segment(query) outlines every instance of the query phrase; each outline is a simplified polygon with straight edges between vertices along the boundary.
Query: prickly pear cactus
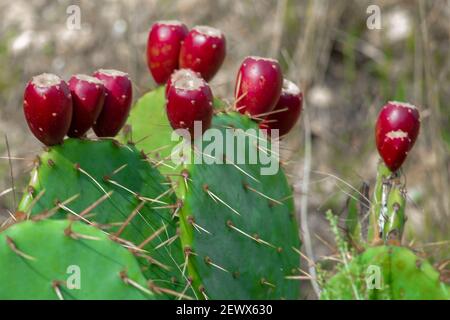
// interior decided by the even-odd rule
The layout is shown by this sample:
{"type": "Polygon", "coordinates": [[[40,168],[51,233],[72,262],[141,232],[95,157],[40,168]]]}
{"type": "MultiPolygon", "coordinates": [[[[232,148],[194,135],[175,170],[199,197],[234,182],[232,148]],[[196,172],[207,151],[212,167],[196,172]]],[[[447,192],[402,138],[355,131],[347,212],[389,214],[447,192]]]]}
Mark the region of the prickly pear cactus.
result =
{"type": "Polygon", "coordinates": [[[445,284],[440,282],[439,278],[439,274],[428,262],[418,257],[410,250],[404,247],[392,246],[380,246],[367,249],[366,251],[352,260],[349,266],[350,273],[343,269],[339,272],[326,283],[322,293],[322,299],[356,299],[351,286],[355,286],[361,297],[367,299],[390,299],[394,300],[401,299],[407,300],[444,299],[450,299],[450,290],[445,284]]]}
{"type": "MultiPolygon", "coordinates": [[[[122,143],[133,142],[138,149],[143,149],[149,160],[157,168],[163,173],[167,173],[171,174],[180,171],[181,168],[174,164],[170,159],[173,148],[179,143],[178,139],[171,140],[172,133],[172,129],[167,118],[165,107],[166,100],[165,95],[165,87],[161,86],[156,89],[147,93],[139,99],[131,111],[127,123],[118,138],[122,143]]],[[[214,99],[214,107],[218,108],[223,106],[223,102],[218,99],[214,99]]]]}
{"type": "Polygon", "coordinates": [[[35,219],[46,218],[70,218],[94,225],[109,233],[113,237],[127,241],[130,248],[138,253],[146,277],[153,281],[168,292],[184,292],[188,294],[186,278],[182,275],[180,265],[184,260],[176,230],[177,222],[173,216],[176,205],[171,189],[167,186],[167,182],[156,169],[152,168],[143,155],[130,145],[122,145],[113,140],[104,140],[94,141],[88,140],[68,139],[61,145],[52,147],[40,155],[32,172],[28,190],[21,202],[18,209],[22,216],[30,216],[35,219]]]}
{"type": "MultiPolygon", "coordinates": [[[[187,164],[182,172],[177,193],[182,200],[183,206],[180,212],[182,242],[184,247],[189,273],[193,280],[194,289],[204,298],[219,299],[296,299],[299,295],[299,283],[287,278],[298,272],[300,258],[294,250],[300,247],[298,231],[292,199],[292,192],[281,169],[275,175],[261,175],[262,163],[244,164],[187,164]]],[[[217,114],[213,119],[213,128],[218,129],[226,139],[242,138],[250,141],[247,133],[239,129],[257,129],[257,125],[248,118],[237,113],[217,114]],[[227,129],[233,128],[234,136],[228,136],[223,132],[227,129]]],[[[206,146],[203,151],[205,161],[213,157],[226,160],[231,156],[223,151],[208,151],[206,146]]],[[[258,147],[248,142],[243,146],[247,156],[258,147]]],[[[224,141],[224,145],[231,141],[224,141]]]]}
{"type": "Polygon", "coordinates": [[[344,241],[337,226],[337,217],[330,212],[326,213],[335,236],[342,262],[337,267],[338,272],[324,283],[321,299],[349,299],[398,300],[450,299],[450,288],[440,281],[440,274],[425,260],[419,257],[408,248],[400,246],[406,219],[405,211],[406,201],[405,185],[401,183],[401,175],[392,172],[381,162],[378,167],[377,181],[374,190],[374,196],[368,208],[369,199],[366,192],[359,193],[365,200],[349,201],[348,211],[345,230],[349,236],[350,242],[344,241]],[[356,208],[360,204],[367,202],[364,206],[369,213],[369,223],[367,241],[362,241],[363,224],[367,217],[366,213],[360,214],[356,208]],[[355,255],[349,247],[349,243],[362,253],[355,255]],[[354,256],[351,262],[347,260],[350,255],[354,256]]]}
{"type": "MultiPolygon", "coordinates": [[[[219,156],[215,150],[207,147],[202,149],[197,145],[188,150],[175,148],[179,142],[175,135],[172,140],[172,129],[168,122],[165,109],[164,87],[161,87],[141,98],[132,110],[126,129],[121,137],[122,141],[132,141],[136,146],[145,150],[151,160],[162,172],[167,173],[176,180],[180,176],[180,181],[174,181],[174,186],[183,205],[180,211],[180,234],[187,264],[184,271],[192,280],[192,285],[199,298],[224,299],[274,299],[278,298],[295,299],[299,294],[299,282],[288,278],[299,271],[299,255],[293,250],[299,248],[300,244],[292,199],[292,192],[281,169],[273,175],[262,175],[260,159],[254,164],[248,164],[250,151],[268,152],[268,146],[259,145],[259,139],[266,141],[265,136],[250,138],[247,132],[236,130],[223,142],[223,146],[230,144],[232,139],[245,142],[233,147],[235,156],[238,151],[245,155],[247,164],[211,164],[211,158],[219,156]],[[206,160],[202,163],[181,164],[173,162],[171,157],[175,151],[179,155],[190,154],[191,160],[200,154],[206,160]]],[[[214,115],[212,127],[208,132],[217,132],[223,137],[227,137],[225,129],[254,129],[257,135],[258,125],[247,117],[236,113],[214,115]]],[[[216,113],[223,104],[217,98],[215,101],[216,113]]],[[[219,155],[225,162],[232,155],[225,153],[219,155]]]]}
{"type": "Polygon", "coordinates": [[[17,223],[0,233],[0,299],[147,299],[154,299],[153,293],[149,291],[145,279],[133,254],[119,244],[109,239],[107,235],[98,229],[80,222],[64,220],[45,220],[43,221],[28,221],[17,223]]]}

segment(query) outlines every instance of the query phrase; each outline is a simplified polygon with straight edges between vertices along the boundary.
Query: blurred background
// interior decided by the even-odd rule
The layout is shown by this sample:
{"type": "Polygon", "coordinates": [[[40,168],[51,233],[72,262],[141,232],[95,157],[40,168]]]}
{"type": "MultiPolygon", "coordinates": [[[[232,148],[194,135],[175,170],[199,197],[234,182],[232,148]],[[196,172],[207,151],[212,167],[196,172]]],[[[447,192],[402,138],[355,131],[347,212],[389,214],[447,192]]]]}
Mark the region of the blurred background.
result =
{"type": "MultiPolygon", "coordinates": [[[[288,0],[180,0],[77,1],[59,0],[0,0],[0,216],[4,218],[13,212],[26,184],[33,159],[43,148],[29,131],[22,113],[22,95],[26,82],[35,75],[46,71],[57,74],[68,80],[73,73],[90,73],[99,68],[113,68],[128,72],[134,82],[134,100],[155,86],[146,65],[145,49],[149,28],[155,20],[178,19],[190,26],[208,25],[221,29],[227,37],[227,57],[221,70],[211,83],[214,94],[232,101],[235,76],[241,60],[249,54],[279,58],[286,77],[300,84],[306,96],[304,112],[297,126],[282,144],[284,164],[295,191],[295,199],[299,216],[302,210],[307,222],[303,227],[309,234],[312,252],[317,260],[334,253],[334,240],[323,214],[328,208],[337,213],[342,211],[349,193],[366,182],[373,186],[378,158],[374,142],[374,126],[379,109],[389,100],[406,100],[420,107],[422,119],[421,133],[403,168],[407,180],[408,196],[407,214],[409,219],[403,242],[426,254],[435,263],[450,258],[450,1],[400,0],[371,1],[323,0],[312,1],[288,0]],[[79,9],[79,29],[73,14],[79,9]],[[6,137],[9,144],[10,161],[6,137]]],[[[303,293],[306,298],[315,298],[306,281],[303,293]]]]}

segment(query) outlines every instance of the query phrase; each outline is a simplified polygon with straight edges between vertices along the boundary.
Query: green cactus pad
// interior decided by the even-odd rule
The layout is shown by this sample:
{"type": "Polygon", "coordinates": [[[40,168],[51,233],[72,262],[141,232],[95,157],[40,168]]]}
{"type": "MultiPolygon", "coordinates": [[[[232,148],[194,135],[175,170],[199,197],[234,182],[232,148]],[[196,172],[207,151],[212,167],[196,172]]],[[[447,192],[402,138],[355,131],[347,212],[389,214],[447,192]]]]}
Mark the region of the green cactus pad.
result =
{"type": "MultiPolygon", "coordinates": [[[[138,148],[143,150],[147,154],[149,158],[162,173],[171,173],[178,172],[181,168],[177,168],[170,159],[171,153],[178,141],[171,141],[172,129],[167,118],[165,107],[165,87],[161,86],[156,89],[147,93],[139,99],[131,111],[127,123],[118,138],[123,143],[131,142],[135,143],[138,148]]],[[[218,99],[214,99],[214,107],[217,108],[223,107],[223,102],[218,99]]]]}
{"type": "Polygon", "coordinates": [[[181,273],[179,265],[184,261],[180,243],[176,237],[176,221],[172,218],[175,201],[167,182],[158,171],[152,167],[134,146],[120,144],[112,140],[103,140],[95,141],[89,140],[67,139],[62,145],[51,147],[39,157],[36,167],[32,172],[29,187],[20,204],[18,210],[34,217],[40,213],[51,212],[56,206],[55,213],[50,217],[59,219],[69,217],[95,224],[111,234],[115,234],[122,229],[119,237],[131,242],[137,246],[154,234],[154,238],[142,247],[147,251],[141,260],[145,275],[159,286],[179,292],[183,291],[187,282],[181,273]],[[81,219],[77,215],[104,199],[81,219]]]}
{"type": "MultiPolygon", "coordinates": [[[[188,271],[193,280],[193,286],[203,298],[220,299],[296,299],[299,295],[299,281],[288,278],[298,273],[299,263],[299,255],[294,251],[300,247],[300,243],[292,198],[292,191],[281,168],[275,175],[262,175],[260,171],[263,166],[260,162],[256,164],[187,164],[178,185],[178,196],[183,200],[183,206],[180,212],[180,220],[182,239],[188,262],[188,271]]],[[[225,128],[258,129],[257,125],[248,118],[237,113],[217,114],[213,119],[213,128],[218,129],[224,134],[225,128]]],[[[216,151],[209,153],[205,147],[202,151],[210,156],[216,152],[217,159],[230,156],[226,152],[216,151]]],[[[244,131],[234,130],[235,137],[249,138],[244,131]]],[[[243,146],[248,156],[250,149],[257,147],[248,142],[243,146]]]]}
{"type": "Polygon", "coordinates": [[[383,300],[387,299],[391,300],[418,300],[441,299],[450,299],[450,292],[448,287],[439,280],[439,273],[425,260],[418,257],[410,250],[404,247],[390,246],[371,247],[352,261],[349,266],[350,274],[342,270],[330,279],[327,283],[322,293],[322,299],[355,299],[351,285],[358,287],[356,288],[362,297],[373,300],[383,300]],[[376,283],[376,274],[379,270],[380,276],[380,281],[376,283]]]}
{"type": "Polygon", "coordinates": [[[154,295],[148,291],[146,281],[133,254],[120,245],[109,239],[107,235],[95,228],[80,222],[73,222],[65,220],[46,220],[38,222],[28,221],[15,224],[0,234],[0,299],[121,299],[153,299],[154,295]]]}

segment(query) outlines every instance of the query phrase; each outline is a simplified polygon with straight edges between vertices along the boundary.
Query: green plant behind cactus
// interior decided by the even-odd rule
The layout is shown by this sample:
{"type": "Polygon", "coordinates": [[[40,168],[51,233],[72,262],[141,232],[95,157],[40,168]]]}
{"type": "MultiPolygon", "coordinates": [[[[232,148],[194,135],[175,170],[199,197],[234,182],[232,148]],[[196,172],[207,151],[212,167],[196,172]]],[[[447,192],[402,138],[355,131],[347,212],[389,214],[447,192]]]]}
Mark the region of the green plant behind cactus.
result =
{"type": "Polygon", "coordinates": [[[326,283],[322,293],[322,299],[355,299],[354,292],[350,289],[353,285],[357,284],[357,290],[364,299],[383,300],[417,300],[450,299],[450,289],[444,283],[440,282],[439,273],[425,260],[418,257],[410,250],[404,247],[392,246],[376,246],[368,249],[363,253],[352,260],[349,267],[350,272],[350,276],[343,270],[340,271],[326,283]]]}

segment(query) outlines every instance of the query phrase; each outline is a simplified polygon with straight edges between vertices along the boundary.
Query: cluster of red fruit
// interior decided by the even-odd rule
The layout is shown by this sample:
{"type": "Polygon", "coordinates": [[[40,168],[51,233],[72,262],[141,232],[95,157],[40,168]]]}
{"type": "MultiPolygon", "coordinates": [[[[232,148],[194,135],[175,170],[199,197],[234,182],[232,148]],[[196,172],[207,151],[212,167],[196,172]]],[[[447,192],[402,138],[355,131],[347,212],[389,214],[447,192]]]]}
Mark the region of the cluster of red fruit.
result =
{"type": "Polygon", "coordinates": [[[128,116],[132,100],[132,84],[127,74],[121,71],[100,69],[91,76],[80,74],[72,76],[68,83],[56,75],[46,73],[33,77],[28,83],[25,89],[23,105],[26,120],[33,134],[43,143],[48,146],[61,143],[66,135],[70,137],[82,137],[92,127],[98,137],[113,137],[120,131],[128,116]]]}
{"type": "MultiPolygon", "coordinates": [[[[174,129],[187,129],[193,134],[194,121],[201,121],[203,130],[207,129],[210,125],[213,112],[213,96],[207,81],[211,80],[218,71],[224,60],[226,52],[226,39],[220,30],[207,26],[196,26],[189,31],[185,25],[178,21],[160,21],[153,24],[149,34],[147,46],[147,58],[148,66],[153,77],[158,84],[166,84],[167,112],[169,121],[174,129]]],[[[235,91],[235,107],[237,111],[247,114],[260,123],[261,128],[269,130],[278,129],[281,136],[289,132],[295,124],[301,114],[303,95],[299,88],[292,82],[283,78],[279,62],[273,59],[257,57],[246,57],[242,63],[237,76],[235,91]]]]}
{"type": "MultiPolygon", "coordinates": [[[[224,60],[226,49],[225,37],[221,31],[207,26],[196,26],[189,32],[187,27],[179,21],[160,21],[153,25],[149,34],[147,48],[147,59],[149,68],[157,84],[166,84],[167,112],[169,121],[174,129],[183,128],[193,131],[194,121],[201,121],[205,131],[210,125],[213,112],[212,105],[212,92],[207,82],[216,74],[224,60]]],[[[273,59],[250,56],[245,58],[238,71],[235,89],[235,106],[236,110],[251,117],[260,123],[260,127],[269,131],[278,128],[280,137],[286,135],[295,124],[299,117],[302,109],[303,95],[299,88],[292,82],[283,78],[279,62],[273,59]]],[[[379,153],[390,170],[394,172],[400,168],[414,144],[419,132],[420,124],[420,116],[416,107],[407,103],[389,102],[380,112],[376,126],[376,142],[379,153]]]]}
{"type": "MultiPolygon", "coordinates": [[[[92,127],[98,137],[113,137],[120,131],[128,116],[132,99],[132,83],[126,73],[115,70],[99,69],[93,76],[83,75],[74,75],[67,83],[56,75],[46,73],[36,76],[27,84],[24,95],[24,113],[29,126],[34,135],[47,146],[61,143],[66,135],[70,137],[82,137],[92,127]]],[[[201,121],[203,130],[210,128],[213,112],[213,94],[207,82],[213,78],[224,61],[226,50],[226,40],[221,30],[206,26],[198,26],[189,31],[183,23],[176,21],[161,21],[153,24],[149,34],[147,48],[147,59],[149,68],[157,84],[166,84],[167,114],[171,126],[175,129],[188,129],[192,136],[195,121],[201,121]]],[[[273,59],[251,56],[244,59],[238,71],[235,89],[235,109],[257,121],[262,129],[267,129],[269,134],[275,129],[279,130],[279,135],[283,136],[290,131],[298,119],[302,109],[303,95],[298,86],[283,77],[279,62],[273,59]]],[[[390,170],[394,172],[400,168],[414,144],[418,135],[420,126],[420,117],[418,109],[410,104],[398,102],[389,102],[380,112],[376,126],[376,142],[379,153],[390,170]]]]}

